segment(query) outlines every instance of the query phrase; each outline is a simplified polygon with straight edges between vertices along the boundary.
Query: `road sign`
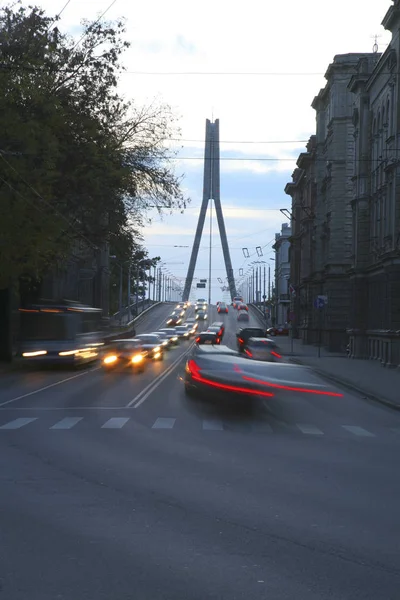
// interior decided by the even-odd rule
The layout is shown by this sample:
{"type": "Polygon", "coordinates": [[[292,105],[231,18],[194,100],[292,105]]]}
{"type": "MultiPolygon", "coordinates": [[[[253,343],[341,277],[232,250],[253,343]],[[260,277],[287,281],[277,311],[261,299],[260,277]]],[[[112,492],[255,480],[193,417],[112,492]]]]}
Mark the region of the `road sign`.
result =
{"type": "Polygon", "coordinates": [[[262,296],[263,300],[266,300],[267,296],[265,294],[262,296]]]}
{"type": "Polygon", "coordinates": [[[323,301],[324,305],[327,305],[328,303],[328,296],[326,295],[318,295],[317,297],[318,299],[323,301]]]}
{"type": "Polygon", "coordinates": [[[200,283],[207,283],[207,279],[200,279],[200,283]]]}
{"type": "Polygon", "coordinates": [[[206,286],[206,284],[204,283],[197,283],[197,286],[195,287],[200,288],[205,288],[206,286]]]}

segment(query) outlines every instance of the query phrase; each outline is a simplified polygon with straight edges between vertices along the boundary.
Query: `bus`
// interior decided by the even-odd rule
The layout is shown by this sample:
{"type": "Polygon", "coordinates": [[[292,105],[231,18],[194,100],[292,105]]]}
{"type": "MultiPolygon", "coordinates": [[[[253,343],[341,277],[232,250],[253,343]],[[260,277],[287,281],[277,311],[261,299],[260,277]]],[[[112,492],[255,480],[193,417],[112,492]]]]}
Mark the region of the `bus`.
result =
{"type": "Polygon", "coordinates": [[[102,320],[102,310],[69,300],[54,301],[44,300],[37,304],[33,304],[26,308],[19,308],[20,324],[20,331],[17,355],[30,362],[47,363],[64,363],[76,365],[93,361],[97,359],[104,343],[101,326],[102,320]]]}

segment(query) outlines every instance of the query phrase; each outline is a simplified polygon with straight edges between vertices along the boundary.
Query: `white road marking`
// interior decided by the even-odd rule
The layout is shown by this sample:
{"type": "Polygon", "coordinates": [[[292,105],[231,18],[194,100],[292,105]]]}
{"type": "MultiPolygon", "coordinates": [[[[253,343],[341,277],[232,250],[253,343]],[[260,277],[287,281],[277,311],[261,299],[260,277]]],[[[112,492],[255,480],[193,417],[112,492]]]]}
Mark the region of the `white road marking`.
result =
{"type": "Polygon", "coordinates": [[[303,424],[296,424],[296,426],[301,432],[305,434],[318,435],[324,435],[322,431],[314,426],[313,425],[303,424]]]}
{"type": "Polygon", "coordinates": [[[97,367],[77,374],[67,378],[48,385],[28,393],[19,396],[6,401],[2,403],[0,403],[0,407],[4,406],[22,399],[33,395],[54,387],[74,379],[82,376],[99,369],[101,367],[97,367]]]}
{"type": "Polygon", "coordinates": [[[359,426],[347,426],[343,425],[342,427],[351,433],[358,436],[371,437],[375,437],[375,434],[372,433],[359,426]]]}
{"type": "Polygon", "coordinates": [[[103,424],[101,428],[108,429],[120,429],[128,422],[130,418],[114,417],[116,418],[111,418],[103,424]]]}
{"type": "Polygon", "coordinates": [[[37,420],[37,418],[18,418],[1,426],[0,429],[11,430],[13,430],[18,429],[27,425],[32,422],[37,420]]]}
{"type": "Polygon", "coordinates": [[[192,348],[193,342],[187,350],[186,350],[164,371],[153,381],[148,385],[132,400],[127,404],[127,409],[133,405],[134,405],[134,408],[138,408],[151,394],[162,382],[182,361],[192,348]]]}
{"type": "Polygon", "coordinates": [[[214,419],[210,419],[212,420],[203,420],[202,427],[205,430],[221,431],[224,430],[223,424],[220,420],[214,419]]]}
{"type": "Polygon", "coordinates": [[[83,419],[83,417],[67,417],[62,419],[53,425],[50,429],[54,429],[56,430],[61,429],[65,430],[70,429],[83,419]]]}
{"type": "Polygon", "coordinates": [[[152,429],[172,429],[177,419],[173,418],[166,418],[160,417],[158,418],[157,418],[152,427],[152,429]]]}

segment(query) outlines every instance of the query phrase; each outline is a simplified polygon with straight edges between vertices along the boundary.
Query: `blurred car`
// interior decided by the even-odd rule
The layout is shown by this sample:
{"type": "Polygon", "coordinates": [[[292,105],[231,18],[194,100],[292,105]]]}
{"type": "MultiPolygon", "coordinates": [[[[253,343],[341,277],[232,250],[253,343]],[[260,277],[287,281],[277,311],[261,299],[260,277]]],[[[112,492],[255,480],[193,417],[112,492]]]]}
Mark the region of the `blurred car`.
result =
{"type": "Polygon", "coordinates": [[[134,338],[130,339],[120,339],[112,341],[105,351],[102,361],[102,366],[105,371],[115,370],[117,368],[128,368],[134,372],[144,372],[145,368],[145,360],[147,353],[140,340],[134,338]]]}
{"type": "Polygon", "coordinates": [[[162,333],[165,334],[171,345],[179,345],[179,341],[175,328],[170,327],[172,328],[165,329],[165,328],[159,330],[161,334],[162,333]]]}
{"type": "Polygon", "coordinates": [[[176,334],[177,334],[179,339],[181,339],[188,340],[190,336],[190,328],[187,324],[183,324],[183,325],[178,326],[175,328],[176,334]]]}
{"type": "Polygon", "coordinates": [[[190,335],[195,335],[196,331],[198,327],[198,324],[195,317],[190,317],[192,318],[189,318],[184,322],[188,325],[190,329],[190,335]]]}
{"type": "Polygon", "coordinates": [[[161,338],[157,335],[153,334],[141,334],[135,337],[140,341],[144,350],[147,351],[147,358],[154,360],[164,360],[164,348],[162,344],[161,338]]]}
{"type": "Polygon", "coordinates": [[[187,308],[187,303],[185,302],[179,302],[176,307],[176,310],[186,310],[187,308]]]}
{"type": "Polygon", "coordinates": [[[217,343],[221,343],[222,339],[221,330],[219,327],[215,327],[211,326],[212,327],[208,327],[206,331],[202,332],[203,333],[210,333],[214,335],[217,341],[217,343]]]}
{"type": "Polygon", "coordinates": [[[238,309],[236,310],[244,310],[248,311],[249,310],[247,305],[245,303],[241,302],[239,303],[238,303],[236,308],[238,309]]]}
{"type": "Polygon", "coordinates": [[[207,319],[207,312],[203,309],[197,311],[196,318],[198,320],[203,320],[203,321],[207,319]]]}
{"type": "Polygon", "coordinates": [[[258,337],[262,338],[266,337],[266,333],[265,329],[257,327],[247,327],[239,329],[236,335],[237,339],[237,346],[239,352],[243,352],[249,338],[254,337],[258,337]]]}
{"type": "Polygon", "coordinates": [[[217,307],[217,311],[219,314],[222,313],[228,313],[228,307],[225,302],[220,302],[217,307]]]}
{"type": "Polygon", "coordinates": [[[272,327],[267,330],[267,334],[271,336],[285,335],[289,335],[289,330],[288,326],[281,325],[277,325],[277,326],[272,327]]]}
{"type": "Polygon", "coordinates": [[[263,337],[250,337],[244,347],[245,356],[254,360],[273,362],[278,362],[282,360],[282,356],[277,345],[274,340],[263,337]]]}
{"type": "Polygon", "coordinates": [[[169,327],[174,327],[178,325],[182,322],[182,318],[176,314],[174,314],[174,313],[170,315],[167,320],[166,323],[169,327]]]}
{"type": "Polygon", "coordinates": [[[251,399],[257,397],[272,398],[286,395],[290,397],[306,394],[343,397],[342,393],[331,391],[326,386],[310,368],[286,363],[270,363],[254,360],[249,360],[223,345],[209,344],[196,344],[186,362],[184,371],[180,379],[184,382],[185,392],[188,396],[199,395],[207,400],[211,397],[225,398],[230,402],[240,399],[251,405],[251,399]]]}
{"type": "Polygon", "coordinates": [[[239,312],[238,310],[237,321],[249,321],[249,316],[248,312],[244,310],[240,310],[239,312]]]}
{"type": "Polygon", "coordinates": [[[220,322],[214,322],[210,325],[212,326],[207,327],[207,331],[214,331],[221,339],[222,341],[225,332],[225,328],[224,323],[220,322]]]}
{"type": "Polygon", "coordinates": [[[237,309],[238,304],[243,302],[243,297],[237,296],[238,297],[234,297],[232,303],[233,308],[237,309]]]}
{"type": "Polygon", "coordinates": [[[209,330],[201,332],[196,336],[195,340],[196,344],[209,344],[213,345],[214,344],[218,345],[221,343],[221,339],[215,332],[207,331],[209,330]]]}
{"type": "Polygon", "coordinates": [[[167,335],[168,334],[164,331],[156,331],[150,333],[156,335],[160,338],[162,347],[166,349],[170,349],[172,346],[172,337],[167,335]]]}
{"type": "Polygon", "coordinates": [[[195,305],[195,312],[197,312],[200,310],[206,310],[207,308],[207,303],[204,299],[204,301],[198,301],[195,305]]]}

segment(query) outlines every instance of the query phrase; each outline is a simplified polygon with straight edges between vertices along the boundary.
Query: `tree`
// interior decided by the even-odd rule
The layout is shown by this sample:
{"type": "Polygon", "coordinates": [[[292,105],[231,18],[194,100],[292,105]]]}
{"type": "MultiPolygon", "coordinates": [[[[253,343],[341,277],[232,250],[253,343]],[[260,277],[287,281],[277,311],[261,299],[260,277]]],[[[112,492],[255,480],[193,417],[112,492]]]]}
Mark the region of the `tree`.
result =
{"type": "Polygon", "coordinates": [[[17,5],[0,9],[0,289],[7,289],[21,277],[39,278],[59,261],[66,259],[77,240],[94,248],[105,241],[123,240],[126,231],[135,231],[144,223],[146,209],[155,205],[161,214],[164,210],[184,209],[187,201],[180,190],[180,178],[174,174],[171,161],[173,155],[165,144],[166,139],[180,134],[169,106],[154,103],[144,108],[123,100],[117,91],[118,77],[122,70],[121,56],[129,45],[124,38],[125,30],[123,20],[112,23],[84,22],[84,33],[79,43],[59,30],[54,20],[38,7],[21,7],[17,5]]]}

